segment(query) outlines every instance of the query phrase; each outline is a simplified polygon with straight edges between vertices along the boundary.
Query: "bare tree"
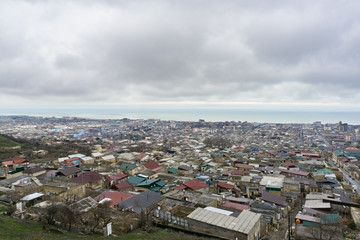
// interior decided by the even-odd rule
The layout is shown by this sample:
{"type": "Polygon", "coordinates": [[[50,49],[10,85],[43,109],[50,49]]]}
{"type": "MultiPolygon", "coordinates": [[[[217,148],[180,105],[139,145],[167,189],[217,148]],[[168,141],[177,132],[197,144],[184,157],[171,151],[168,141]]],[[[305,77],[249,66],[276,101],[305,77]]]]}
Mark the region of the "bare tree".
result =
{"type": "Polygon", "coordinates": [[[111,221],[111,209],[109,205],[109,203],[102,203],[104,204],[100,204],[95,208],[94,208],[90,211],[88,216],[86,219],[86,221],[82,220],[83,223],[90,227],[92,232],[95,232],[96,230],[99,226],[104,227],[111,221]]]}
{"type": "Polygon", "coordinates": [[[48,207],[45,210],[44,215],[44,219],[48,225],[55,225],[56,214],[57,214],[59,210],[58,211],[58,206],[56,205],[52,205],[48,207]]]}
{"type": "Polygon", "coordinates": [[[341,223],[333,224],[327,224],[323,222],[320,223],[313,227],[312,228],[310,232],[313,238],[317,240],[327,240],[338,239],[342,239],[341,223]]]}

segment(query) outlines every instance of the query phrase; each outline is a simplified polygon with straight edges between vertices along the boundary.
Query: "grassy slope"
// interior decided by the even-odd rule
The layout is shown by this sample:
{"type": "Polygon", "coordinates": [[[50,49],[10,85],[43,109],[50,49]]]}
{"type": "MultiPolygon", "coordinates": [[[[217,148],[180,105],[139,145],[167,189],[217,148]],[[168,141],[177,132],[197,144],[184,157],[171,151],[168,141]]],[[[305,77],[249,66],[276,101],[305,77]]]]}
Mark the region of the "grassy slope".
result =
{"type": "MultiPolygon", "coordinates": [[[[45,230],[43,228],[43,224],[36,222],[24,220],[23,221],[14,219],[6,216],[0,215],[0,239],[4,240],[11,239],[27,240],[42,239],[46,240],[51,239],[58,240],[73,239],[71,240],[84,239],[91,240],[104,239],[104,236],[90,235],[83,235],[74,233],[70,233],[63,230],[59,231],[52,228],[56,231],[49,231],[49,227],[47,225],[45,230]]],[[[160,230],[152,233],[148,233],[137,230],[129,234],[121,236],[115,237],[112,236],[105,238],[111,240],[111,239],[130,240],[140,239],[147,240],[155,240],[159,239],[166,240],[197,239],[200,239],[191,235],[160,229],[160,230]]]]}
{"type": "Polygon", "coordinates": [[[13,147],[21,145],[21,144],[8,138],[4,136],[0,135],[0,147],[13,147]]]}

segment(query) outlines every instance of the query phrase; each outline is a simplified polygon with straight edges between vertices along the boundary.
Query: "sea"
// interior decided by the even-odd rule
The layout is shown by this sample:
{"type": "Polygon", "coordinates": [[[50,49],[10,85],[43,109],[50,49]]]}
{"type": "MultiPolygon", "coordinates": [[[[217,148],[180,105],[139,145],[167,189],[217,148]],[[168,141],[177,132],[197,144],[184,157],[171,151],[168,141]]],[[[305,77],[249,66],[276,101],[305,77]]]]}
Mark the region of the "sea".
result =
{"type": "Polygon", "coordinates": [[[360,110],[350,110],[298,109],[273,109],[215,108],[157,107],[112,107],[98,108],[85,107],[83,108],[18,108],[14,109],[8,108],[0,108],[0,115],[20,115],[50,117],[73,117],[99,119],[120,119],[124,118],[135,119],[155,119],[181,121],[197,121],[201,119],[209,122],[226,121],[233,121],[265,123],[313,123],[318,120],[324,124],[329,123],[337,123],[340,121],[353,125],[360,125],[360,110]]]}

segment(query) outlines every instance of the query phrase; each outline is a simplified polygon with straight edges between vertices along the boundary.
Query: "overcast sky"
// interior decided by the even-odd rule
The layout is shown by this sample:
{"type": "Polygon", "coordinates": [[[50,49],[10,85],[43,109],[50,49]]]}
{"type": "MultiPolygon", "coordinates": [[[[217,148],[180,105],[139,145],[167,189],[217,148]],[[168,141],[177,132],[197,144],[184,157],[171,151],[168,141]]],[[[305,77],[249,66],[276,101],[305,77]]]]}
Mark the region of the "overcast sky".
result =
{"type": "Polygon", "coordinates": [[[213,105],[253,106],[358,108],[360,99],[360,1],[222,1],[198,0],[164,1],[135,1],[85,1],[0,0],[0,106],[12,107],[94,105],[167,105],[213,105]]]}

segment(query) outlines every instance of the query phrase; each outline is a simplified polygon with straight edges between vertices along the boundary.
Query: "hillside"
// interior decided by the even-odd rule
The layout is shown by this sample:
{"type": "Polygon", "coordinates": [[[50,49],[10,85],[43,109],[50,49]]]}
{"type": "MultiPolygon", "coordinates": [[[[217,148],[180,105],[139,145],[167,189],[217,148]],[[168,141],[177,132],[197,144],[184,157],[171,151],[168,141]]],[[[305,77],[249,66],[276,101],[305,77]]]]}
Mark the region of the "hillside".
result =
{"type": "Polygon", "coordinates": [[[18,146],[22,146],[21,145],[20,143],[13,140],[3,135],[0,135],[0,149],[5,148],[9,148],[18,146]]]}

